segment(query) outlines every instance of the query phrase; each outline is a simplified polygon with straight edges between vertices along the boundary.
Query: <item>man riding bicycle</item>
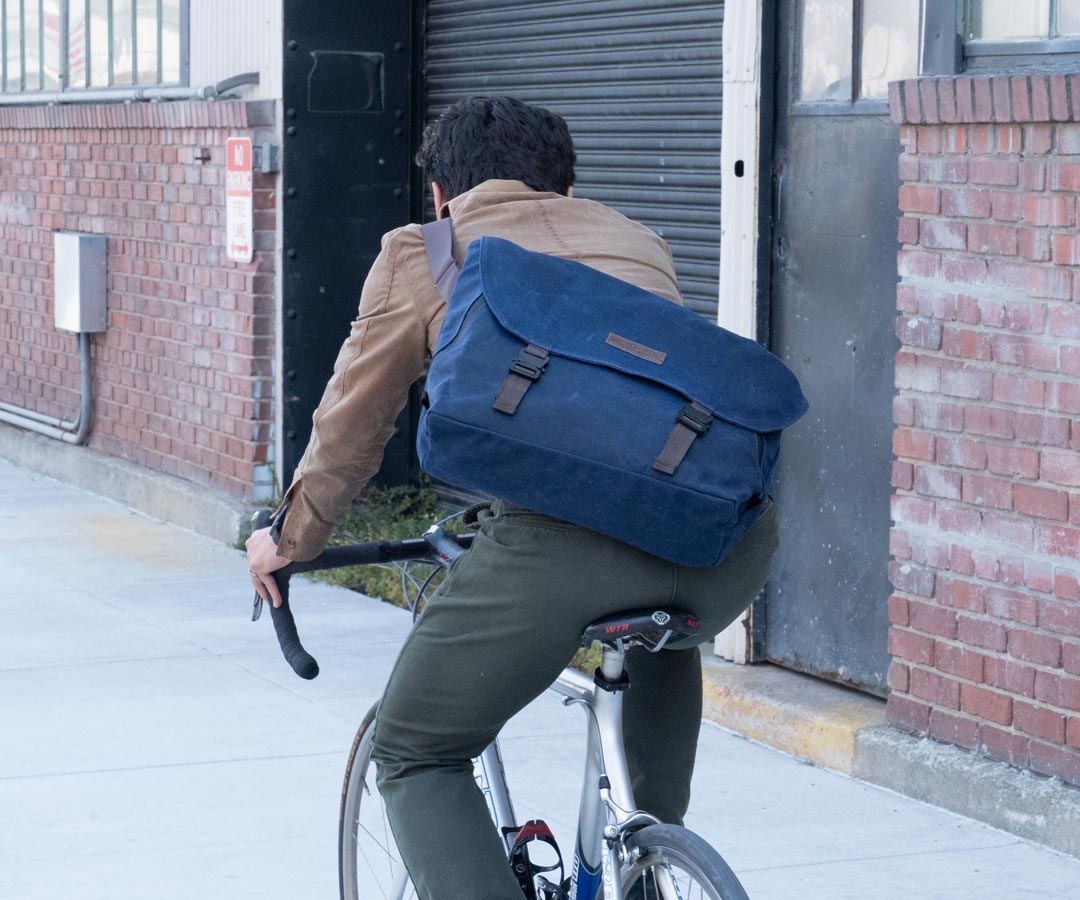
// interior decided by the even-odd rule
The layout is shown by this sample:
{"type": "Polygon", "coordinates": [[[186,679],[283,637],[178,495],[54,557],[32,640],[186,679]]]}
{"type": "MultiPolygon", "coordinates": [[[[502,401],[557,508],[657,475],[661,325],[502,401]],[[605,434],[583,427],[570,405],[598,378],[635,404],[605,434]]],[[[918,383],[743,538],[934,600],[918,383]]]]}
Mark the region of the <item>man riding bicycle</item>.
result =
{"type": "MultiPolygon", "coordinates": [[[[607,614],[659,604],[684,609],[702,620],[702,639],[716,635],[748,606],[763,585],[777,541],[776,514],[770,503],[735,549],[715,567],[691,568],[663,560],[595,532],[497,500],[481,510],[474,545],[452,568],[403,646],[380,705],[373,753],[396,844],[423,900],[521,900],[522,894],[473,777],[472,760],[494,739],[507,720],[549,686],[572,656],[585,625],[607,614]]],[[[670,250],[655,233],[597,202],[573,198],[575,153],[563,118],[508,97],[474,97],[457,103],[427,130],[417,160],[430,174],[437,217],[453,219],[457,262],[471,242],[485,236],[501,237],[528,249],[574,260],[677,303],[681,302],[670,250]]],[[[344,509],[378,469],[394,423],[436,342],[446,307],[432,276],[419,225],[410,225],[387,234],[363,288],[358,312],[313,420],[313,432],[274,528],[257,531],[248,542],[248,560],[256,588],[266,601],[280,602],[270,573],[292,561],[316,557],[344,509]]],[[[626,659],[633,686],[623,711],[626,751],[638,806],[666,822],[680,823],[687,807],[701,713],[701,654],[696,647],[652,654],[635,648],[626,659]]]]}

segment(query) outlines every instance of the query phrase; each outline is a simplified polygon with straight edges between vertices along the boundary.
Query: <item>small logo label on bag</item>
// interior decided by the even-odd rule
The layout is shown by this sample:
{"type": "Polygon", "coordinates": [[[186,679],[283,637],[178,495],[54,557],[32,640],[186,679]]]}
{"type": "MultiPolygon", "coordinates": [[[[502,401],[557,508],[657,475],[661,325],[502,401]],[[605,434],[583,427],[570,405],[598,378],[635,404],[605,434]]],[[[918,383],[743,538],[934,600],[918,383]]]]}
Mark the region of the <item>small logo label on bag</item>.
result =
{"type": "Polygon", "coordinates": [[[668,613],[661,611],[657,611],[652,614],[651,618],[658,626],[664,626],[670,622],[671,617],[668,613]]]}
{"type": "Polygon", "coordinates": [[[608,334],[605,343],[632,355],[658,365],[663,364],[667,356],[666,352],[660,351],[613,333],[608,334]]]}

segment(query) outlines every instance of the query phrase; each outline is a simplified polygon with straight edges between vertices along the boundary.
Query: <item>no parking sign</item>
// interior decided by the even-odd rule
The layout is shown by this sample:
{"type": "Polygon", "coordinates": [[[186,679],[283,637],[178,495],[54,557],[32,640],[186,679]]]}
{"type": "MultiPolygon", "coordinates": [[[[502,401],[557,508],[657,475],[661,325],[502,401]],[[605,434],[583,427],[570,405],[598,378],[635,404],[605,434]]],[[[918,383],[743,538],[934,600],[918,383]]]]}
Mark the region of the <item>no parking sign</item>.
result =
{"type": "Polygon", "coordinates": [[[253,255],[253,199],[252,142],[250,138],[228,138],[226,149],[226,231],[227,255],[231,261],[251,262],[253,255]]]}

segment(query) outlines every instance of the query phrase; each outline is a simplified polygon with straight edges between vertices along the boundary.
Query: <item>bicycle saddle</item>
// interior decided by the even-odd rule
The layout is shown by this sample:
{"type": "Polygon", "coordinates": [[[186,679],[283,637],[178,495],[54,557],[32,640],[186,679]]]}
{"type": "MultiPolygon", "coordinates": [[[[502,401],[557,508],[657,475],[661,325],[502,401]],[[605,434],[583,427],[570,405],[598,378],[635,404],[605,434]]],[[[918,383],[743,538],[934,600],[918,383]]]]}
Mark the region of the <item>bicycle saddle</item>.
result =
{"type": "Polygon", "coordinates": [[[586,627],[582,635],[582,645],[588,647],[594,640],[608,645],[618,640],[636,639],[655,649],[665,646],[670,647],[696,635],[701,627],[700,619],[684,611],[667,608],[649,608],[622,612],[595,620],[586,627]]]}

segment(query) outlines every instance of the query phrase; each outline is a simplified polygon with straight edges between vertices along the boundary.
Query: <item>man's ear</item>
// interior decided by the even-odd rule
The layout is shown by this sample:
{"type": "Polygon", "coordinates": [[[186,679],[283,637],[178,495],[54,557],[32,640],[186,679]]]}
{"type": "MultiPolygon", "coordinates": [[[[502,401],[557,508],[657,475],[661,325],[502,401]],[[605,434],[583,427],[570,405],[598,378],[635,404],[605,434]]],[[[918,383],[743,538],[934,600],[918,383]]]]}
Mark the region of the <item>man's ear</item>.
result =
{"type": "Polygon", "coordinates": [[[439,184],[433,181],[431,184],[436,218],[438,220],[443,218],[443,208],[446,202],[446,198],[442,188],[439,184]]]}

